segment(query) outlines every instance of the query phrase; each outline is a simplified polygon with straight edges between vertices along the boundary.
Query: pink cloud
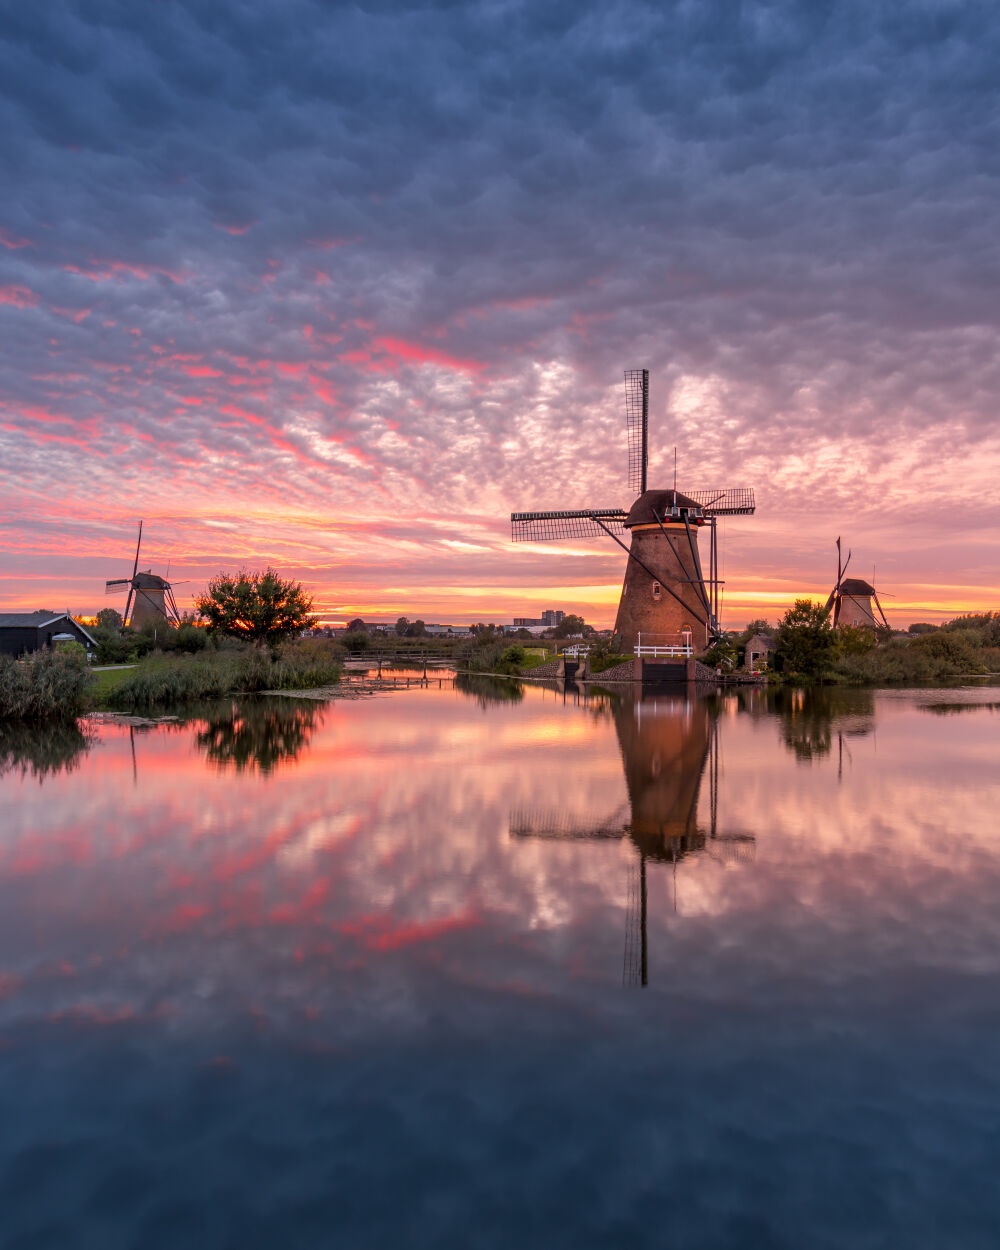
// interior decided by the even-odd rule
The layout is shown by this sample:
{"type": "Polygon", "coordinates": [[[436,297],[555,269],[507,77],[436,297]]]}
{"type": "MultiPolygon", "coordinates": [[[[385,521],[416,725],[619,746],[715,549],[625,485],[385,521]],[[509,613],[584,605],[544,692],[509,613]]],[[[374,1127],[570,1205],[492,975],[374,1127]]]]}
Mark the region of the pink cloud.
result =
{"type": "Polygon", "coordinates": [[[485,363],[456,357],[437,349],[395,338],[383,337],[375,340],[374,346],[389,354],[417,364],[432,364],[457,371],[475,373],[485,369],[485,363]]]}
{"type": "Polygon", "coordinates": [[[39,301],[39,297],[27,287],[16,285],[2,285],[0,289],[0,304],[8,304],[22,308],[36,306],[39,301]]]}
{"type": "Polygon", "coordinates": [[[257,223],[251,222],[244,224],[226,224],[215,222],[214,227],[233,236],[241,236],[249,232],[257,223]]]}

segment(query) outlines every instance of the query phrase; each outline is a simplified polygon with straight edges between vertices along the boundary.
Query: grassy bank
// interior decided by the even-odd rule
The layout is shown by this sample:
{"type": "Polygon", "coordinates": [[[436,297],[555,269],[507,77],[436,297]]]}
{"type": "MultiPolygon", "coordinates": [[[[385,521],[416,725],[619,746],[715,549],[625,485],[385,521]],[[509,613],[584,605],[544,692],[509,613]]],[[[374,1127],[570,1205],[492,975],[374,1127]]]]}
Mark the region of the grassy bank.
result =
{"type": "Polygon", "coordinates": [[[169,706],[176,706],[229,694],[277,690],[307,689],[338,683],[341,673],[341,648],[326,640],[301,640],[283,645],[275,652],[253,647],[232,651],[204,652],[199,655],[153,656],[139,662],[134,669],[114,671],[115,681],[107,683],[102,700],[103,706],[119,712],[144,712],[169,706]]]}
{"type": "Polygon", "coordinates": [[[342,648],[328,640],[309,640],[286,643],[274,651],[252,647],[201,651],[195,655],[176,653],[165,655],[155,653],[139,660],[134,666],[91,672],[81,648],[38,652],[19,660],[0,655],[0,722],[35,724],[73,721],[89,710],[106,709],[122,712],[145,712],[231,694],[276,690],[306,689],[335,684],[340,680],[342,648]]]}

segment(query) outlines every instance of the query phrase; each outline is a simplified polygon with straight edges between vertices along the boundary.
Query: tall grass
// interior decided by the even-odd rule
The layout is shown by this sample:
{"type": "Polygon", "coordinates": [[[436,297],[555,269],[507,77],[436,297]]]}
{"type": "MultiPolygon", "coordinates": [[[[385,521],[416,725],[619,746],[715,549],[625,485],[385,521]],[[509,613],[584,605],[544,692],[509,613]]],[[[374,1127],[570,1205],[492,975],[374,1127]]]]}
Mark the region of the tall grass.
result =
{"type": "Polygon", "coordinates": [[[121,712],[144,712],[159,708],[182,705],[224,695],[282,689],[304,689],[335,684],[340,678],[340,648],[327,640],[303,640],[285,644],[274,653],[258,648],[158,659],[144,663],[127,679],[109,693],[108,704],[121,712]]]}
{"type": "Polygon", "coordinates": [[[80,652],[57,649],[34,652],[20,661],[0,654],[0,720],[15,720],[38,723],[74,719],[85,710],[94,675],[88,670],[86,658],[80,652]]]}

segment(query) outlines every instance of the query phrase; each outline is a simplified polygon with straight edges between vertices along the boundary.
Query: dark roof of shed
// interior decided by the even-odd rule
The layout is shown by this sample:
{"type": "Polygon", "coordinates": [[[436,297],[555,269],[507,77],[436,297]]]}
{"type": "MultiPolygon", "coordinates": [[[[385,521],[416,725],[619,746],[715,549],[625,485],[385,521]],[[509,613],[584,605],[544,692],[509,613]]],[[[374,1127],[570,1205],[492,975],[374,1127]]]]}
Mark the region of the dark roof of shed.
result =
{"type": "Polygon", "coordinates": [[[873,586],[862,579],[855,579],[844,579],[840,584],[840,592],[842,596],[872,597],[875,593],[873,586]]]}
{"type": "Polygon", "coordinates": [[[748,639],[746,645],[748,648],[754,644],[759,644],[759,649],[764,650],[775,650],[775,642],[773,638],[767,635],[755,634],[748,639]]]}
{"type": "Polygon", "coordinates": [[[43,610],[27,613],[0,613],[0,628],[38,628],[50,623],[62,620],[70,621],[72,626],[85,635],[90,642],[96,645],[96,641],[91,633],[67,612],[55,612],[43,610]]]}
{"type": "Polygon", "coordinates": [[[17,628],[35,628],[49,622],[65,618],[68,615],[64,612],[55,612],[43,610],[25,613],[0,613],[0,627],[17,628]]]}

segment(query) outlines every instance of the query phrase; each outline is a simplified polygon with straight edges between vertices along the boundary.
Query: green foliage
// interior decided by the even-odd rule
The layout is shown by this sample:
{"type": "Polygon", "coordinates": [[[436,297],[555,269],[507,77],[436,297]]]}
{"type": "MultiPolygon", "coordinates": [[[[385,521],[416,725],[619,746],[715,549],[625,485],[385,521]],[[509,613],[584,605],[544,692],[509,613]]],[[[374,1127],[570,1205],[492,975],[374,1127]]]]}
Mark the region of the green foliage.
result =
{"type": "Polygon", "coordinates": [[[965,631],[974,631],[979,635],[982,645],[991,647],[1000,646],[1000,612],[986,612],[988,613],[962,615],[948,622],[940,628],[942,632],[965,631]]]}
{"type": "Polygon", "coordinates": [[[405,636],[412,638],[422,638],[427,637],[427,632],[424,620],[419,619],[408,625],[405,631],[405,636]]]}
{"type": "Polygon", "coordinates": [[[847,656],[857,656],[866,655],[875,650],[877,643],[876,634],[872,629],[862,625],[843,625],[837,629],[836,634],[838,644],[841,654],[847,656]]]}
{"type": "Polygon", "coordinates": [[[739,656],[736,648],[728,638],[719,640],[700,657],[703,663],[712,668],[720,668],[725,672],[731,672],[739,662],[739,656]]]}
{"type": "Polygon", "coordinates": [[[250,572],[243,570],[235,575],[222,573],[209,584],[208,592],[196,600],[197,609],[213,632],[257,643],[275,644],[298,634],[309,624],[312,603],[300,584],[281,579],[269,566],[264,572],[250,572]]]}
{"type": "Polygon", "coordinates": [[[86,709],[88,693],[94,681],[81,646],[78,651],[68,648],[33,652],[21,661],[0,654],[0,720],[17,720],[31,722],[42,722],[74,719],[86,709]]]}
{"type": "Polygon", "coordinates": [[[913,635],[926,634],[938,631],[939,626],[934,624],[926,623],[913,623],[908,628],[908,633],[913,635]]]}
{"type": "Polygon", "coordinates": [[[829,675],[837,655],[837,640],[825,606],[807,599],[798,599],[782,618],[777,629],[775,659],[782,672],[813,680],[829,675]]]}
{"type": "Polygon", "coordinates": [[[107,631],[120,631],[124,623],[121,614],[116,610],[112,608],[104,608],[97,612],[96,617],[96,624],[97,628],[107,631]]]}
{"type": "Polygon", "coordinates": [[[769,636],[774,632],[766,618],[755,618],[749,622],[742,632],[741,636],[745,636],[744,641],[749,641],[749,639],[755,635],[769,636]]]}
{"type": "Polygon", "coordinates": [[[582,617],[574,614],[569,614],[550,632],[553,638],[560,639],[572,636],[583,635],[587,627],[582,617]]]}
{"type": "Polygon", "coordinates": [[[96,659],[99,664],[111,664],[134,663],[152,650],[153,643],[151,635],[137,634],[126,628],[122,633],[102,630],[93,631],[97,644],[96,659]]]}
{"type": "Polygon", "coordinates": [[[370,646],[372,641],[366,630],[352,630],[344,635],[341,640],[343,645],[348,652],[365,652],[370,646]]]}
{"type": "Polygon", "coordinates": [[[284,644],[273,654],[264,648],[248,647],[238,651],[224,651],[196,657],[180,655],[150,659],[106,695],[109,706],[123,712],[144,712],[232,694],[282,689],[307,689],[335,684],[340,679],[342,648],[326,639],[308,639],[284,644]]]}
{"type": "Polygon", "coordinates": [[[405,616],[400,616],[397,620],[395,627],[395,632],[398,637],[402,637],[405,636],[409,627],[410,623],[405,616]]]}

